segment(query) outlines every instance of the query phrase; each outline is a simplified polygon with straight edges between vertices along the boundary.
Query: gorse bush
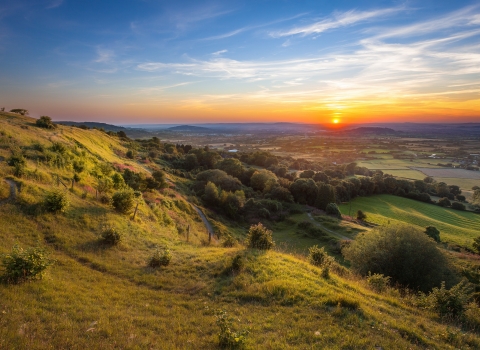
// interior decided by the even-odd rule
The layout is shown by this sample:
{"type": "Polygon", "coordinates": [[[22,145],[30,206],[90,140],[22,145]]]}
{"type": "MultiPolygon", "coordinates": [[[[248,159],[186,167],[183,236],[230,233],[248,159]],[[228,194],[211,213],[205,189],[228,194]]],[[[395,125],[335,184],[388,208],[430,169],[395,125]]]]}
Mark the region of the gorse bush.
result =
{"type": "Polygon", "coordinates": [[[134,191],[130,189],[123,189],[125,190],[116,191],[112,197],[112,204],[117,211],[124,214],[127,214],[133,209],[134,205],[134,197],[135,199],[134,191]]]}
{"type": "Polygon", "coordinates": [[[440,242],[440,232],[437,228],[432,226],[428,226],[427,228],[426,226],[425,232],[427,235],[428,236],[433,239],[437,242],[440,242]]]}
{"type": "Polygon", "coordinates": [[[346,259],[350,261],[353,270],[365,276],[370,272],[390,276],[393,282],[409,288],[424,291],[429,291],[434,287],[438,287],[442,281],[453,282],[454,278],[453,272],[446,258],[433,241],[425,234],[415,227],[407,225],[392,225],[375,229],[366,234],[359,234],[348,247],[343,249],[343,253],[346,259]]]}
{"type": "Polygon", "coordinates": [[[220,348],[225,349],[242,349],[245,347],[247,338],[249,331],[245,329],[244,330],[236,331],[232,329],[233,325],[233,318],[228,316],[227,312],[224,310],[217,310],[215,315],[216,319],[216,324],[219,326],[220,330],[218,334],[219,340],[219,344],[220,348]]]}
{"type": "Polygon", "coordinates": [[[367,216],[362,210],[358,210],[356,216],[357,220],[364,221],[367,217],[367,216]]]}
{"type": "Polygon", "coordinates": [[[260,222],[256,225],[252,225],[249,230],[247,237],[246,242],[247,247],[259,249],[264,250],[268,250],[272,248],[275,244],[272,237],[272,231],[267,229],[260,222]]]}
{"type": "Polygon", "coordinates": [[[168,248],[158,248],[150,258],[148,261],[148,265],[153,268],[156,268],[162,266],[168,266],[172,258],[172,254],[168,248]]]}
{"type": "Polygon", "coordinates": [[[66,192],[60,190],[57,190],[50,192],[45,196],[44,203],[43,203],[46,210],[49,212],[57,213],[58,212],[64,212],[67,208],[69,204],[69,202],[68,197],[66,192]]]}
{"type": "Polygon", "coordinates": [[[113,227],[107,227],[105,228],[104,228],[100,235],[101,237],[102,242],[109,245],[116,245],[120,243],[123,239],[123,234],[113,227]]]}
{"type": "Polygon", "coordinates": [[[322,268],[322,274],[321,274],[323,278],[329,278],[330,274],[330,269],[334,263],[334,258],[328,255],[323,246],[320,248],[316,245],[309,248],[309,254],[308,259],[311,264],[322,268]]]}
{"type": "Polygon", "coordinates": [[[15,245],[12,249],[11,253],[3,254],[1,257],[1,261],[4,268],[4,273],[3,278],[6,283],[15,283],[42,278],[45,270],[55,262],[49,258],[45,250],[39,247],[24,249],[17,245],[15,245]]]}
{"type": "Polygon", "coordinates": [[[370,271],[367,278],[367,282],[370,287],[377,292],[383,292],[390,284],[391,277],[387,276],[385,276],[382,274],[376,274],[376,273],[372,275],[370,271]]]}
{"type": "Polygon", "coordinates": [[[55,124],[54,124],[49,116],[41,116],[40,118],[36,120],[36,125],[43,128],[50,129],[54,129],[58,126],[55,124]]]}
{"type": "Polygon", "coordinates": [[[436,287],[427,295],[421,293],[419,298],[423,298],[426,306],[438,312],[441,316],[454,317],[462,315],[467,307],[472,295],[472,289],[467,282],[463,281],[448,290],[445,286],[445,282],[442,282],[440,288],[436,287]]]}

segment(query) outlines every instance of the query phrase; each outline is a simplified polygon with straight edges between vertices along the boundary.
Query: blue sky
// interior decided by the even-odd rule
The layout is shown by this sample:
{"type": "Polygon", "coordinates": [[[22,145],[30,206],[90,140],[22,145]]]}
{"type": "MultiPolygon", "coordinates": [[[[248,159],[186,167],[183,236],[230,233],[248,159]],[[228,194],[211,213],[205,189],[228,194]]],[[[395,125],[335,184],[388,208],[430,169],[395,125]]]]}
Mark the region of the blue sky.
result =
{"type": "Polygon", "coordinates": [[[149,1],[73,1],[69,0],[1,1],[0,7],[0,107],[29,109],[32,116],[49,115],[55,120],[95,120],[116,123],[135,122],[285,121],[326,122],[336,118],[344,122],[397,121],[480,121],[480,1],[149,1]]]}

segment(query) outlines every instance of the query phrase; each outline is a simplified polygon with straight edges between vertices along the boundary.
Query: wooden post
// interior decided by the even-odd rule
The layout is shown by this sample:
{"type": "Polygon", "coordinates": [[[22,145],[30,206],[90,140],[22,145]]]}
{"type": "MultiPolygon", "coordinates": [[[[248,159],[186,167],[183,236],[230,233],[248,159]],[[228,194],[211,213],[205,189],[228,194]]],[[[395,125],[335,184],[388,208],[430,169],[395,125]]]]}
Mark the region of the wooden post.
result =
{"type": "Polygon", "coordinates": [[[96,189],[96,199],[98,199],[98,189],[96,189]]]}
{"type": "Polygon", "coordinates": [[[132,220],[135,220],[136,215],[139,204],[139,202],[137,202],[137,204],[135,208],[134,214],[132,220]]]}
{"type": "Polygon", "coordinates": [[[187,230],[187,236],[186,239],[187,237],[186,241],[189,242],[190,227],[190,225],[188,225],[187,230]]]}
{"type": "Polygon", "coordinates": [[[75,182],[75,180],[73,177],[72,180],[71,189],[73,190],[75,182]]]}

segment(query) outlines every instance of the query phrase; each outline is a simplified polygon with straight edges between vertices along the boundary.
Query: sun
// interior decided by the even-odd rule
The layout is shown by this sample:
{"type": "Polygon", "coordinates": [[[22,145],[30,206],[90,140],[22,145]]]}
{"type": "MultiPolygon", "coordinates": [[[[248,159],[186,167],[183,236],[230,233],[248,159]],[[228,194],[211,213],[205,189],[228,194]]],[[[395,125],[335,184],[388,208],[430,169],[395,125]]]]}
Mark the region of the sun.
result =
{"type": "Polygon", "coordinates": [[[337,124],[341,121],[337,118],[333,119],[333,124],[337,124]]]}

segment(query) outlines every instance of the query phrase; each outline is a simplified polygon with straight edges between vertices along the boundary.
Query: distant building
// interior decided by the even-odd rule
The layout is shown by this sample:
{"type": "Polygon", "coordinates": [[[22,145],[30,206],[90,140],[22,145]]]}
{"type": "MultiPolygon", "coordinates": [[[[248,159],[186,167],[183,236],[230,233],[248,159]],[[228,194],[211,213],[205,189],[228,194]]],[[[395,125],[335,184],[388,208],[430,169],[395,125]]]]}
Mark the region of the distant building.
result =
{"type": "Polygon", "coordinates": [[[228,150],[228,152],[233,153],[235,153],[239,151],[236,149],[230,149],[232,150],[228,150]]]}

